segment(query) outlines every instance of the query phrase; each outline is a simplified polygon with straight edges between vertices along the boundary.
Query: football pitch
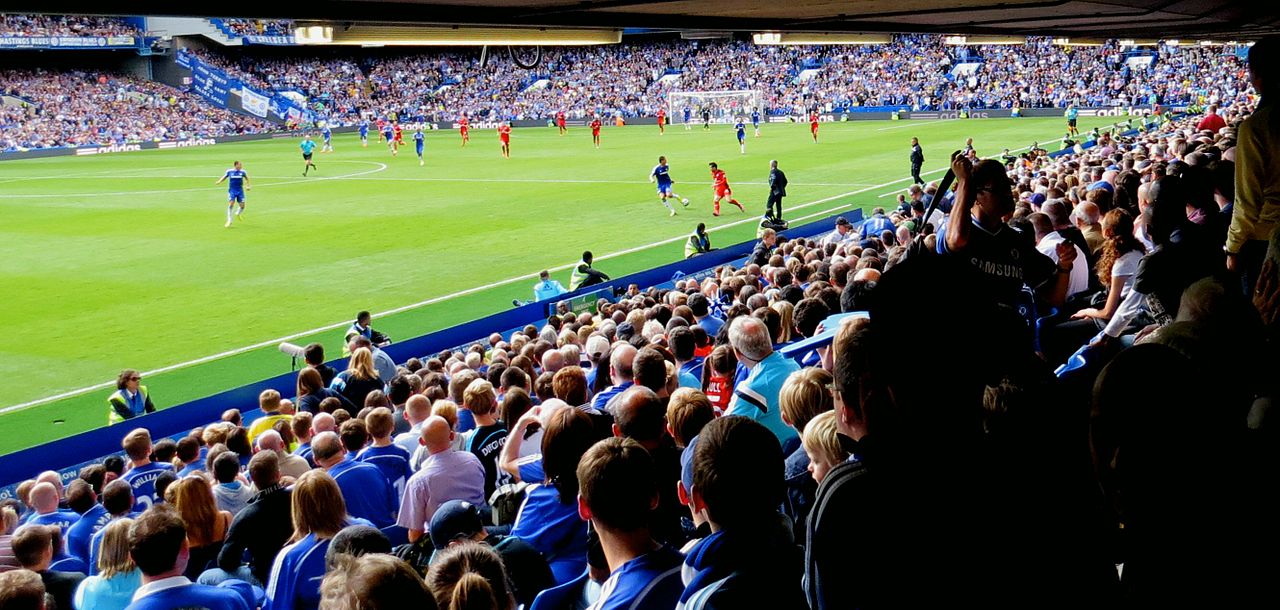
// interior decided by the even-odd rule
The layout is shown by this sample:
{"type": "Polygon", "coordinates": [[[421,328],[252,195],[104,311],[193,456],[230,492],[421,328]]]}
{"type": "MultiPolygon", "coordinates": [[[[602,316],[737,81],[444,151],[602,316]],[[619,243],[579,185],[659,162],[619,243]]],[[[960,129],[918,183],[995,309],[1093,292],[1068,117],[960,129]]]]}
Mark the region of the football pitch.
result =
{"type": "MultiPolygon", "coordinates": [[[[538,270],[548,269],[567,286],[569,266],[588,248],[597,255],[596,267],[616,277],[681,259],[683,240],[698,222],[706,222],[715,246],[752,239],[767,193],[768,161],[776,158],[790,179],[784,213],[794,224],[855,208],[889,207],[909,183],[908,145],[915,135],[925,149],[925,179],[940,179],[950,153],[972,136],[979,154],[989,157],[1039,141],[1053,151],[1065,128],[1062,118],[823,123],[818,144],[811,142],[807,124],[764,124],[759,139],[748,129],[746,154],[740,154],[732,128],[671,125],[661,137],[656,126],[604,127],[601,149],[592,148],[589,129],[524,128],[512,131],[512,159],[502,159],[494,130],[475,130],[465,149],[455,131],[428,132],[425,165],[420,167],[411,142],[395,157],[376,141],[362,149],[355,134],[334,134],[335,153],[315,153],[318,168],[304,178],[297,137],[171,150],[0,162],[0,337],[0,375],[10,380],[0,388],[0,455],[106,424],[105,387],[123,367],[156,372],[144,378],[158,407],[164,408],[288,371],[289,359],[274,348],[280,339],[322,342],[331,358],[339,355],[343,332],[359,309],[375,311],[374,327],[396,339],[407,339],[508,308],[513,298],[528,299],[538,270]],[[225,229],[226,185],[213,185],[235,159],[243,162],[251,183],[244,219],[225,229]],[[677,192],[691,201],[674,218],[660,205],[647,178],[659,155],[668,157],[677,192]],[[719,163],[747,214],[727,205],[713,218],[708,161],[719,163]]],[[[1113,123],[1115,118],[1081,118],[1081,131],[1113,123]]]]}

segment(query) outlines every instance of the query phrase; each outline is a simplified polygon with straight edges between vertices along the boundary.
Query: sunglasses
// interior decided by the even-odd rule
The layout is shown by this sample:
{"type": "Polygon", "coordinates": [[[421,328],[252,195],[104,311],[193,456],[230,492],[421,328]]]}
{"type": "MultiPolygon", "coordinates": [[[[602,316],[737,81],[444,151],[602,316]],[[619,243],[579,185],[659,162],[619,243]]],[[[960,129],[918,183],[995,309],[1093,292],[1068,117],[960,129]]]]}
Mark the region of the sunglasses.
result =
{"type": "Polygon", "coordinates": [[[137,376],[133,376],[128,378],[129,381],[140,381],[141,378],[137,376]]]}

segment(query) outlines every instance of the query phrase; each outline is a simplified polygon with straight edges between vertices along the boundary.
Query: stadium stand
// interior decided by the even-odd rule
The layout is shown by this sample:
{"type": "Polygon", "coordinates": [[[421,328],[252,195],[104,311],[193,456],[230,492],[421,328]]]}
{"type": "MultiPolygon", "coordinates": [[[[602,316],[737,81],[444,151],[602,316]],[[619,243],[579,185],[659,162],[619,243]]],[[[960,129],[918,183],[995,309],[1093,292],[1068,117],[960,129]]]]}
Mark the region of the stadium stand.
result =
{"type": "Polygon", "coordinates": [[[763,90],[767,112],[777,115],[803,114],[812,108],[838,113],[862,107],[901,107],[913,110],[1061,107],[1071,104],[1094,106],[1178,105],[1233,97],[1248,86],[1240,59],[1223,48],[1161,47],[1156,60],[1146,68],[1128,68],[1116,40],[1099,47],[1061,47],[1042,37],[1028,38],[1024,45],[981,47],[989,56],[974,75],[964,78],[951,77],[952,52],[938,35],[901,35],[887,45],[773,47],[735,41],[712,41],[693,46],[680,42],[651,42],[577,48],[547,48],[536,76],[507,63],[494,62],[481,69],[478,54],[450,52],[354,55],[334,58],[257,58],[250,54],[221,55],[215,50],[200,52],[199,57],[227,69],[250,83],[269,89],[298,89],[325,107],[335,120],[348,122],[358,115],[427,117],[437,120],[456,119],[461,112],[493,120],[546,119],[563,110],[579,120],[594,113],[630,117],[654,115],[671,90],[763,90]],[[1211,72],[1224,78],[1202,83],[1195,76],[1211,72]],[[817,73],[801,81],[803,67],[811,66],[817,73]]]}
{"type": "Polygon", "coordinates": [[[40,36],[136,36],[142,34],[138,29],[119,18],[75,15],[0,14],[0,36],[7,37],[40,36]]]}
{"type": "MultiPolygon", "coordinates": [[[[479,328],[462,347],[392,361],[359,326],[348,337],[352,357],[330,385],[354,410],[320,404],[301,412],[276,407],[288,384],[261,395],[275,423],[250,446],[258,414],[237,412],[184,435],[175,449],[145,431],[164,411],[120,424],[129,470],[62,489],[57,471],[20,486],[0,540],[51,590],[78,578],[54,567],[65,553],[53,522],[64,504],[107,527],[137,502],[147,509],[130,528],[118,586],[135,591],[134,607],[382,608],[397,600],[513,610],[519,601],[531,608],[887,608],[967,604],[1024,608],[1030,599],[1061,607],[1274,607],[1274,542],[1276,435],[1268,410],[1274,395],[1280,263],[1273,98],[1280,93],[1280,38],[1253,46],[1247,75],[1237,59],[1200,48],[1163,52],[1149,70],[1130,70],[1111,45],[1064,51],[1042,40],[983,50],[983,67],[959,83],[933,72],[946,52],[926,36],[879,49],[757,49],[731,43],[558,51],[547,62],[555,90],[527,89],[503,68],[478,74],[472,59],[451,54],[326,60],[209,59],[277,88],[302,86],[337,113],[416,111],[447,117],[460,106],[499,117],[544,117],[562,103],[647,114],[665,89],[653,64],[687,71],[698,87],[764,87],[774,109],[811,102],[966,107],[1221,103],[1220,125],[1202,112],[1157,112],[1015,155],[982,155],[982,132],[952,161],[954,192],[938,182],[904,192],[898,207],[829,222],[829,231],[790,240],[762,227],[758,242],[676,264],[686,276],[634,286],[613,280],[592,312],[557,311],[521,328],[479,328]],[[211,500],[213,493],[254,492],[254,502],[213,524],[183,518],[211,500]],[[190,464],[166,451],[189,453],[202,445],[209,467],[156,495],[157,478],[190,464]],[[217,549],[248,530],[272,532],[275,548],[223,555],[217,549]],[[381,502],[407,470],[434,481],[428,492],[381,502]],[[280,477],[286,446],[315,466],[297,477],[280,477]],[[778,76],[793,64],[826,66],[809,85],[778,76]],[[188,546],[198,584],[157,579],[180,568],[188,546]],[[417,108],[407,95],[438,83],[437,107],[417,108]],[[414,501],[415,524],[382,527],[404,503],[414,501]],[[480,485],[495,490],[483,504],[464,500],[480,485]],[[853,86],[867,63],[873,80],[853,86]],[[411,67],[436,61],[424,76],[411,67]]],[[[73,86],[136,115],[150,107],[121,100],[158,93],[136,82],[26,73],[28,94],[55,104],[56,87],[73,86]]],[[[72,142],[93,126],[74,122],[59,138],[72,142]]],[[[202,130],[203,122],[163,128],[202,130]]]]}
{"type": "Polygon", "coordinates": [[[271,129],[271,125],[258,119],[210,106],[195,95],[163,84],[129,75],[86,71],[0,70],[0,91],[20,99],[25,103],[0,107],[0,150],[12,150],[211,137],[263,132],[271,129]]]}

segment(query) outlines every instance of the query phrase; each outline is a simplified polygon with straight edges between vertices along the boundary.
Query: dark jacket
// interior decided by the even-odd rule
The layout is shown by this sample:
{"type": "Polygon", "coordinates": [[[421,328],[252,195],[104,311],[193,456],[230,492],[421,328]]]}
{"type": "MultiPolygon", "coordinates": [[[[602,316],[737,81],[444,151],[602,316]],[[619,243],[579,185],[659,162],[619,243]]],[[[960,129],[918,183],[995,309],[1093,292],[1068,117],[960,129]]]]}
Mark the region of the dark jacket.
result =
{"type": "Polygon", "coordinates": [[[58,610],[68,610],[74,607],[72,602],[75,590],[86,577],[83,573],[75,572],[58,572],[44,571],[39,573],[48,595],[52,597],[58,610]]]}
{"type": "Polygon", "coordinates": [[[762,265],[767,265],[772,253],[772,248],[762,241],[757,244],[752,253],[749,262],[764,266],[762,265]]]}
{"type": "Polygon", "coordinates": [[[218,567],[233,573],[241,564],[242,557],[247,549],[250,559],[250,569],[259,582],[267,584],[275,557],[292,536],[294,527],[291,516],[291,491],[287,488],[279,485],[261,490],[234,519],[218,556],[218,567]]]}
{"type": "Polygon", "coordinates": [[[334,390],[327,388],[323,388],[319,391],[305,396],[297,400],[297,410],[315,414],[321,411],[319,406],[322,401],[329,397],[334,397],[339,399],[342,404],[342,408],[354,413],[360,410],[355,408],[353,403],[342,394],[334,390]]]}
{"type": "Polygon", "coordinates": [[[910,160],[913,165],[919,165],[923,164],[924,160],[924,156],[922,152],[922,148],[918,145],[914,145],[911,150],[910,160]]]}
{"type": "Polygon", "coordinates": [[[786,492],[782,511],[795,523],[793,530],[798,540],[804,538],[809,513],[814,501],[817,489],[817,485],[808,469],[810,462],[809,458],[803,447],[798,447],[786,459],[784,465],[785,488],[786,492]]]}
{"type": "Polygon", "coordinates": [[[771,195],[786,196],[786,187],[788,183],[785,173],[778,169],[774,168],[770,172],[768,180],[771,195]]]}
{"type": "MultiPolygon", "coordinates": [[[[875,528],[884,526],[878,510],[883,504],[876,487],[877,482],[864,461],[848,461],[830,470],[819,487],[809,515],[806,531],[805,568],[805,594],[811,610],[832,610],[848,608],[893,607],[883,605],[886,600],[883,579],[875,574],[895,569],[871,559],[860,561],[856,578],[850,572],[850,549],[860,549],[860,557],[875,557],[875,544],[866,545],[877,532],[875,528]]],[[[843,437],[841,441],[848,445],[852,442],[843,437]]]]}

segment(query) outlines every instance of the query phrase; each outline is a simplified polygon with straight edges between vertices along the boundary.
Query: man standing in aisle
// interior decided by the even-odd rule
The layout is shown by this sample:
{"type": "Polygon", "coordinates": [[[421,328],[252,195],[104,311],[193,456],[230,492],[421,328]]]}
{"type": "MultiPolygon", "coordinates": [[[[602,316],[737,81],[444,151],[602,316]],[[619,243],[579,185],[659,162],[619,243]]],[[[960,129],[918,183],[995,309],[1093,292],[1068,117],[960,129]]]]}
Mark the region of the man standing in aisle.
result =
{"type": "Polygon", "coordinates": [[[911,168],[911,174],[914,184],[925,184],[920,175],[920,171],[924,161],[923,153],[917,138],[913,137],[911,140],[911,152],[910,156],[911,168]]]}
{"type": "Polygon", "coordinates": [[[768,181],[770,192],[767,202],[766,212],[766,216],[770,217],[776,222],[782,221],[782,200],[786,195],[787,178],[784,172],[778,168],[778,160],[771,160],[768,181]]]}

